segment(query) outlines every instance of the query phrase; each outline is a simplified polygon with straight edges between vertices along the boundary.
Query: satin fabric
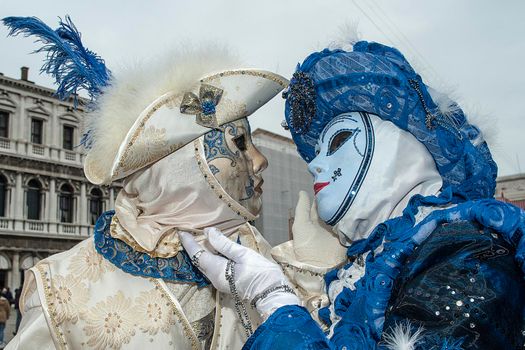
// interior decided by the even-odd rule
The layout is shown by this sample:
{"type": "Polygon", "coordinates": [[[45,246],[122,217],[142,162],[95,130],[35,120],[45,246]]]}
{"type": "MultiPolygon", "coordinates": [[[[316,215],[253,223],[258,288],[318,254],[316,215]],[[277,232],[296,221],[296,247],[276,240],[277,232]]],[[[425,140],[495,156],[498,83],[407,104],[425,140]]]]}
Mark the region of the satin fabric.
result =
{"type": "Polygon", "coordinates": [[[201,230],[206,227],[215,226],[225,233],[230,234],[238,227],[248,221],[256,218],[228,195],[214,178],[205,160],[201,138],[193,142],[146,168],[125,179],[123,189],[119,192],[115,204],[116,215],[120,224],[136,243],[150,254],[155,251],[159,243],[165,236],[169,235],[170,244],[177,243],[179,239],[177,234],[171,234],[178,229],[193,232],[202,239],[201,230]]]}

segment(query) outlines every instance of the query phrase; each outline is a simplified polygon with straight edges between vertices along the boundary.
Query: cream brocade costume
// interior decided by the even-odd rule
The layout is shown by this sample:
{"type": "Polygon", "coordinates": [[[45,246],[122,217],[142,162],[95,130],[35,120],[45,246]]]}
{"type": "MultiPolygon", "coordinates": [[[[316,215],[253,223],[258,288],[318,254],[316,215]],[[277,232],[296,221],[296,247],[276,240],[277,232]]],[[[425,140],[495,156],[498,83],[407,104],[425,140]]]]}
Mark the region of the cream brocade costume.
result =
{"type": "MultiPolygon", "coordinates": [[[[109,234],[137,251],[147,252],[149,256],[174,256],[181,248],[177,235],[157,223],[170,219],[172,227],[185,223],[195,230],[211,225],[219,227],[229,234],[230,238],[269,257],[270,247],[257,230],[245,222],[255,218],[227,194],[212,175],[203,157],[202,137],[127,179],[117,199],[115,217],[105,212],[99,220],[95,236],[87,239],[68,251],[50,257],[40,262],[28,272],[20,302],[23,318],[19,333],[9,344],[7,349],[211,349],[240,349],[246,340],[246,336],[236,314],[232,298],[216,291],[211,285],[199,288],[196,283],[168,282],[162,279],[135,275],[125,272],[103,256],[96,247],[95,238],[110,226],[109,234]],[[165,232],[157,238],[152,250],[148,251],[140,241],[153,236],[152,227],[162,227],[165,232]],[[165,172],[174,176],[166,183],[162,194],[145,201],[160,181],[165,181],[165,172]],[[143,235],[125,229],[126,222],[138,223],[144,231],[143,235]],[[168,198],[172,199],[171,206],[163,203],[168,198]],[[191,226],[187,220],[191,217],[195,218],[191,226]],[[139,202],[142,210],[135,210],[139,202]]],[[[258,313],[247,305],[254,327],[262,323],[258,313]]]]}
{"type": "MultiPolygon", "coordinates": [[[[230,296],[218,293],[210,286],[199,288],[195,284],[165,282],[161,279],[132,276],[115,267],[112,263],[106,260],[95,250],[93,238],[89,238],[68,251],[53,256],[40,262],[30,270],[20,303],[23,319],[19,334],[9,344],[8,348],[29,349],[139,349],[147,348],[160,349],[240,349],[247,339],[239,322],[230,296]]],[[[231,236],[245,245],[262,253],[268,253],[268,246],[259,233],[247,223],[231,236]]],[[[252,321],[260,325],[259,315],[247,305],[252,321]]]]}

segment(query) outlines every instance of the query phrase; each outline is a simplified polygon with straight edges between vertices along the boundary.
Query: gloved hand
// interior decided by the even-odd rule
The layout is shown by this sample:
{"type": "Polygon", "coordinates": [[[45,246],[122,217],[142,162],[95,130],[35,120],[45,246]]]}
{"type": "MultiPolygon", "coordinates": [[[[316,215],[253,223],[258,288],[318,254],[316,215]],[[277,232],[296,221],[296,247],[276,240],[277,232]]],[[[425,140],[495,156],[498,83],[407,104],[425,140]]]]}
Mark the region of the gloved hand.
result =
{"type": "MultiPolygon", "coordinates": [[[[225,277],[226,264],[229,259],[235,261],[235,286],[240,298],[251,302],[255,297],[269,288],[280,285],[291,285],[278,265],[249,248],[243,246],[232,241],[225,236],[217,228],[205,228],[204,233],[211,248],[199,245],[190,233],[184,232],[179,233],[183,246],[191,258],[199,251],[203,250],[198,259],[198,267],[208,278],[215,287],[221,292],[231,294],[229,285],[225,277]],[[217,253],[213,252],[213,248],[217,253]]],[[[263,318],[268,317],[273,311],[282,306],[289,305],[300,305],[300,300],[296,295],[276,290],[256,303],[256,308],[263,318]]]]}
{"type": "Polygon", "coordinates": [[[319,217],[317,211],[316,200],[310,207],[310,200],[308,194],[304,191],[300,191],[298,201],[295,212],[295,219],[292,227],[294,252],[298,261],[313,265],[320,267],[333,267],[345,261],[347,248],[342,245],[336,235],[332,232],[331,227],[325,224],[319,217]]]}

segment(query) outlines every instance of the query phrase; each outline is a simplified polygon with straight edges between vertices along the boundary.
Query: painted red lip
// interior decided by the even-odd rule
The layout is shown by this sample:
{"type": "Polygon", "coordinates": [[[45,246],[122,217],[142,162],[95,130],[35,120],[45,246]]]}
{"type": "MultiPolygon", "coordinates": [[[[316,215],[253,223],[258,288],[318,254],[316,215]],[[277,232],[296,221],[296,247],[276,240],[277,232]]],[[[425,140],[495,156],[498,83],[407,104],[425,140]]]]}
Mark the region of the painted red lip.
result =
{"type": "Polygon", "coordinates": [[[321,183],[315,183],[314,186],[314,193],[316,194],[329,184],[331,182],[323,182],[321,183]]]}

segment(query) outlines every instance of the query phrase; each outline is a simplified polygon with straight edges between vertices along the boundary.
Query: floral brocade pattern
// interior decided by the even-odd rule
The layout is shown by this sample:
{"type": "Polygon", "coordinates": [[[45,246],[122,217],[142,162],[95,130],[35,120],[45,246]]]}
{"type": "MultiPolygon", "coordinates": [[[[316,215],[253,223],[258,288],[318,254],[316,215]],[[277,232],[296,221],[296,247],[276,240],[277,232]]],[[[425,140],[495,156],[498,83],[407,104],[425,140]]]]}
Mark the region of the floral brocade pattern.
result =
{"type": "Polygon", "coordinates": [[[69,267],[73,275],[80,276],[86,276],[90,282],[97,282],[104,273],[114,271],[116,268],[112,265],[106,262],[101,255],[97,253],[93,245],[88,245],[90,246],[80,248],[79,252],[74,256],[69,267]]]}
{"type": "Polygon", "coordinates": [[[136,298],[136,310],[138,318],[138,323],[141,330],[150,335],[155,335],[160,331],[168,334],[170,327],[176,323],[176,319],[171,311],[170,304],[164,294],[158,292],[158,288],[150,292],[141,292],[140,296],[136,298]]]}
{"type": "Polygon", "coordinates": [[[135,334],[135,329],[134,325],[137,320],[137,315],[131,298],[126,298],[120,290],[116,295],[108,297],[105,301],[97,303],[95,307],[89,309],[86,315],[86,323],[84,330],[88,338],[87,344],[97,350],[110,349],[120,349],[123,344],[127,344],[135,334]]]}
{"type": "Polygon", "coordinates": [[[89,296],[86,285],[82,282],[81,278],[69,273],[66,277],[59,275],[54,277],[52,281],[52,292],[55,298],[55,307],[54,307],[56,322],[60,324],[66,321],[70,321],[74,324],[78,322],[79,317],[85,310],[85,305],[89,299],[89,296]]]}
{"type": "Polygon", "coordinates": [[[168,142],[166,138],[166,132],[165,128],[159,129],[152,126],[147,127],[149,128],[144,128],[125,154],[122,159],[122,171],[126,172],[133,169],[138,169],[154,160],[167,154],[168,150],[168,142]]]}

